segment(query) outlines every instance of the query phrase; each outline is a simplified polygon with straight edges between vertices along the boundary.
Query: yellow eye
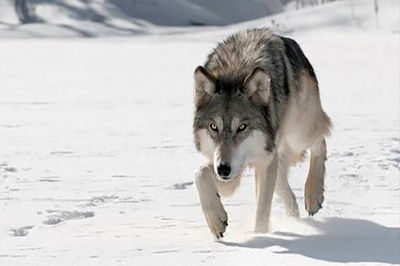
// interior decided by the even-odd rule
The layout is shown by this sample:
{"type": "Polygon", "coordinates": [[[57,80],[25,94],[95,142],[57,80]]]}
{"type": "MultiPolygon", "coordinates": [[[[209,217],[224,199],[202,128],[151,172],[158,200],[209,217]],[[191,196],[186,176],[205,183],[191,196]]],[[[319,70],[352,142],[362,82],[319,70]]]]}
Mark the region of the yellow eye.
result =
{"type": "Polygon", "coordinates": [[[212,123],[210,125],[210,129],[214,131],[218,131],[218,128],[216,124],[212,123]]]}
{"type": "Polygon", "coordinates": [[[238,132],[243,131],[247,128],[247,125],[245,123],[241,123],[243,124],[240,124],[238,128],[238,132]]]}

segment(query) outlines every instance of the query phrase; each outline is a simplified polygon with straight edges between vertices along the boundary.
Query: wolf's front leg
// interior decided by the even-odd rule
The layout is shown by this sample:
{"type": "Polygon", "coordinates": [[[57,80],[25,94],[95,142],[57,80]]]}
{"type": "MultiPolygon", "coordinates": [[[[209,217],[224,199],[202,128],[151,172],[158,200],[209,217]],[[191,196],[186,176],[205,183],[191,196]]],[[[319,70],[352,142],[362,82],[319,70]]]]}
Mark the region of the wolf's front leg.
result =
{"type": "Polygon", "coordinates": [[[196,173],[196,184],[198,191],[202,207],[203,212],[205,216],[207,223],[212,233],[218,238],[223,237],[223,233],[224,233],[228,224],[227,221],[228,219],[227,214],[221,202],[219,193],[215,184],[216,180],[214,175],[213,166],[209,165],[202,165],[196,173]]]}
{"type": "Polygon", "coordinates": [[[269,229],[269,220],[271,209],[272,200],[274,192],[277,175],[277,170],[278,162],[277,155],[274,153],[269,160],[260,163],[256,165],[255,169],[256,187],[256,214],[255,233],[267,233],[269,229]]]}

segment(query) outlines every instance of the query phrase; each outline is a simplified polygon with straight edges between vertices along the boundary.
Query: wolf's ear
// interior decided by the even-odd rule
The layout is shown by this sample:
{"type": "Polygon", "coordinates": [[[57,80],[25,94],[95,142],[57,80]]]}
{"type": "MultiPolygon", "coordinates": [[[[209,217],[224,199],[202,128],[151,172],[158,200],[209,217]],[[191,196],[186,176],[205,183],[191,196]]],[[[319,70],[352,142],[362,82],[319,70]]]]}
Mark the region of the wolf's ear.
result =
{"type": "Polygon", "coordinates": [[[194,98],[196,107],[200,106],[211,99],[213,96],[215,92],[215,80],[202,66],[198,66],[194,72],[195,84],[194,98]]]}
{"type": "Polygon", "coordinates": [[[244,82],[244,91],[245,95],[255,102],[263,105],[267,105],[269,99],[270,93],[270,77],[268,73],[264,69],[260,67],[256,67],[249,76],[247,76],[244,82]]]}

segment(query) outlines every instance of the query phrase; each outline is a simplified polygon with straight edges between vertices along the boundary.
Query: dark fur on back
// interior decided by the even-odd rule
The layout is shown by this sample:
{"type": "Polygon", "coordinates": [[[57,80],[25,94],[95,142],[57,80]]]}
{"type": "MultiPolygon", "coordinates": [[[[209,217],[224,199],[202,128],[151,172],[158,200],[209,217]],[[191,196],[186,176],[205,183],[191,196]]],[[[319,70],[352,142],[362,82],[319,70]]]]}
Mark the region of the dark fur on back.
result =
{"type": "Polygon", "coordinates": [[[284,43],[285,48],[285,52],[288,59],[294,72],[294,78],[297,79],[301,70],[307,70],[307,71],[316,81],[316,76],[313,68],[311,64],[307,58],[304,54],[297,42],[292,39],[284,37],[281,37],[284,43]]]}

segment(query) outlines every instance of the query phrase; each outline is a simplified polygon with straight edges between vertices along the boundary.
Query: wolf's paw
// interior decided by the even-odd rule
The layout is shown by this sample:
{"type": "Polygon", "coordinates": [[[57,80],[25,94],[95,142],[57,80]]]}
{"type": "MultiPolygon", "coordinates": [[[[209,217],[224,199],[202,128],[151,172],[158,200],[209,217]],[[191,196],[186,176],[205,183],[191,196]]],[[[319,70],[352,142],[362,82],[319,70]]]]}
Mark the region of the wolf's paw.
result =
{"type": "Polygon", "coordinates": [[[297,205],[297,202],[295,206],[291,206],[289,207],[285,210],[287,215],[287,216],[291,217],[298,218],[300,217],[299,213],[299,209],[297,205]]]}
{"type": "Polygon", "coordinates": [[[323,196],[324,191],[323,184],[315,185],[309,186],[311,185],[306,184],[305,189],[305,198],[304,196],[305,204],[305,208],[310,216],[312,216],[318,212],[322,207],[322,204],[324,200],[324,194],[323,196]]]}
{"type": "Polygon", "coordinates": [[[208,204],[206,208],[203,209],[206,220],[209,227],[211,231],[216,237],[217,239],[222,238],[228,224],[228,217],[226,211],[225,211],[223,206],[219,199],[210,204],[208,204]]]}
{"type": "Polygon", "coordinates": [[[269,232],[270,230],[269,226],[269,222],[267,222],[262,224],[256,223],[254,231],[254,233],[259,234],[264,234],[269,232]]]}
{"type": "Polygon", "coordinates": [[[299,218],[299,209],[295,196],[291,190],[290,191],[283,195],[281,195],[284,203],[285,210],[287,215],[291,217],[299,218]]]}

